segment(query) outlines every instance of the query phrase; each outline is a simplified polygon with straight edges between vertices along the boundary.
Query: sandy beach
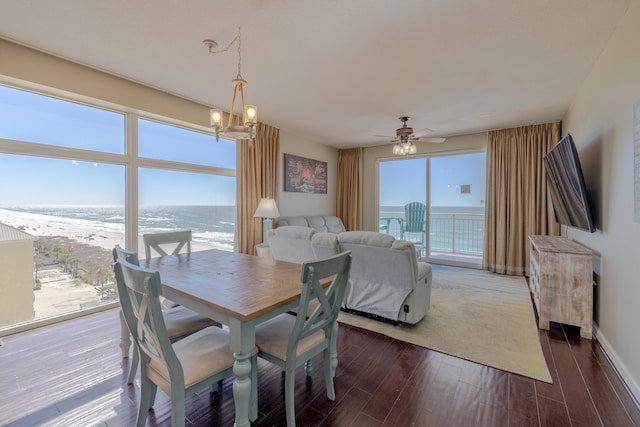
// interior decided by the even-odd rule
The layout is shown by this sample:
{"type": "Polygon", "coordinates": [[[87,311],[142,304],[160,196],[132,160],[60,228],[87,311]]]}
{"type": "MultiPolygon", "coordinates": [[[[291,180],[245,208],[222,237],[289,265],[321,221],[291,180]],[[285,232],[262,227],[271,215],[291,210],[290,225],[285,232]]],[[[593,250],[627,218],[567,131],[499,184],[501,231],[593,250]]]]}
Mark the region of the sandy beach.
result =
{"type": "MultiPolygon", "coordinates": [[[[35,320],[70,312],[116,300],[115,287],[113,282],[111,249],[117,244],[125,246],[124,234],[106,230],[98,230],[76,224],[66,218],[17,212],[0,208],[0,222],[19,229],[38,238],[36,245],[37,249],[34,261],[38,268],[37,277],[41,288],[34,291],[34,300],[35,320]],[[75,279],[70,271],[65,271],[56,259],[58,250],[67,253],[76,263],[77,275],[75,279]],[[104,266],[103,274],[108,273],[108,277],[104,279],[96,277],[99,266],[104,266]],[[105,283],[98,285],[103,279],[105,283]]],[[[192,251],[213,248],[211,244],[193,241],[192,251]]],[[[144,246],[141,235],[138,244],[139,250],[144,258],[144,246]]]]}

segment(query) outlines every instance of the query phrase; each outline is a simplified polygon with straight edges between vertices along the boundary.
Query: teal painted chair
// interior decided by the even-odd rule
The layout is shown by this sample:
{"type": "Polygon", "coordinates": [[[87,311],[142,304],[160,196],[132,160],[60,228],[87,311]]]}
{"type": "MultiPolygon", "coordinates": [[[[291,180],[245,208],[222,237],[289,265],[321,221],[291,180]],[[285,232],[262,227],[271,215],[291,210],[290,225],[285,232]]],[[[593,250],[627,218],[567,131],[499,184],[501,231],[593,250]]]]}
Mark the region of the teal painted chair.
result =
{"type": "Polygon", "coordinates": [[[424,246],[426,243],[426,205],[420,202],[412,202],[405,205],[405,220],[402,231],[401,238],[403,240],[407,240],[418,246],[424,246]]]}
{"type": "MultiPolygon", "coordinates": [[[[219,324],[213,320],[181,306],[176,306],[168,309],[163,306],[163,314],[166,328],[169,339],[173,342],[177,341],[193,333],[210,326],[219,326],[219,324]]],[[[123,248],[117,244],[112,251],[114,262],[121,258],[134,265],[139,266],[139,261],[137,253],[123,248]]],[[[132,359],[129,372],[128,383],[133,384],[139,363],[139,350],[134,343],[133,350],[132,359]]],[[[134,324],[128,325],[123,311],[121,311],[121,320],[127,327],[130,335],[131,328],[137,326],[134,324]]]]}
{"type": "MultiPolygon", "coordinates": [[[[114,266],[123,313],[131,331],[134,340],[140,352],[141,378],[140,400],[137,427],[144,427],[148,414],[154,403],[156,392],[158,387],[171,397],[172,413],[171,427],[185,427],[185,397],[211,386],[215,391],[219,381],[232,375],[235,360],[229,346],[229,337],[227,332],[220,328],[214,326],[203,329],[176,342],[170,340],[159,300],[162,290],[159,272],[142,268],[126,261],[122,258],[118,258],[114,266]]],[[[256,350],[252,357],[250,418],[253,422],[257,417],[257,389],[256,350]]]]}
{"type": "Polygon", "coordinates": [[[345,292],[351,265],[351,253],[347,251],[329,258],[303,263],[301,276],[302,292],[296,316],[283,314],[256,326],[256,344],[259,349],[258,356],[279,366],[285,373],[285,404],[287,427],[295,427],[295,369],[305,363],[319,353],[323,353],[324,375],[327,397],[331,400],[335,400],[334,378],[337,359],[331,359],[332,348],[334,350],[338,329],[337,318],[345,292]],[[327,288],[323,288],[321,283],[333,276],[332,282],[327,288]]]}
{"type": "Polygon", "coordinates": [[[145,248],[145,257],[147,260],[151,258],[153,251],[157,252],[159,256],[168,256],[167,245],[171,245],[171,255],[178,255],[182,249],[186,247],[186,253],[191,253],[192,230],[180,230],[175,231],[143,234],[143,240],[145,248]]]}

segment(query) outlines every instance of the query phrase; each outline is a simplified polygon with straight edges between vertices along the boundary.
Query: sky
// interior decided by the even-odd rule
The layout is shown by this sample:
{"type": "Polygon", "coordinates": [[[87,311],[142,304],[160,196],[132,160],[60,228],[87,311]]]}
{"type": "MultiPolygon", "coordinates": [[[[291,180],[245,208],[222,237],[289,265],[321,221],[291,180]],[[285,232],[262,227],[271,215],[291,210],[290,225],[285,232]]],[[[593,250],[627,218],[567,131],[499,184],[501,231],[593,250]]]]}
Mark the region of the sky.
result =
{"type": "Polygon", "coordinates": [[[409,202],[416,201],[426,202],[427,194],[427,169],[430,164],[430,174],[431,206],[484,206],[486,182],[485,178],[486,164],[486,153],[476,153],[431,157],[429,162],[424,158],[399,158],[395,160],[380,162],[380,193],[379,198],[381,206],[403,206],[409,202]],[[461,185],[470,185],[470,193],[461,194],[461,185]]]}
{"type": "MultiPolygon", "coordinates": [[[[125,116],[121,113],[91,107],[6,87],[0,85],[0,138],[48,144],[64,147],[98,151],[115,154],[125,154],[125,116]]],[[[124,205],[125,169],[124,164],[55,159],[20,155],[0,154],[0,205],[39,205],[46,204],[67,205],[124,205]]],[[[158,159],[235,169],[235,142],[223,139],[217,142],[212,135],[140,119],[138,123],[138,147],[139,155],[158,159]]],[[[141,168],[139,172],[140,205],[235,205],[235,177],[141,168]]]]}

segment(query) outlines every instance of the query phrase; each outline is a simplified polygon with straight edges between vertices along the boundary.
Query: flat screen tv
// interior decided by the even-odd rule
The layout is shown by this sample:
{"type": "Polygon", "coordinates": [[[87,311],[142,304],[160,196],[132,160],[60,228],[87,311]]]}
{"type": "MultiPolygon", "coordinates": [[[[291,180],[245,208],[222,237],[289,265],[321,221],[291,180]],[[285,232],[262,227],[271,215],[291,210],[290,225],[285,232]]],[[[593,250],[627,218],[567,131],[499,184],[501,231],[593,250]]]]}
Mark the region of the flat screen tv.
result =
{"type": "Polygon", "coordinates": [[[544,159],[548,190],[551,197],[557,223],[595,233],[595,228],[591,213],[583,174],[576,147],[570,134],[566,134],[547,154],[544,159]]]}

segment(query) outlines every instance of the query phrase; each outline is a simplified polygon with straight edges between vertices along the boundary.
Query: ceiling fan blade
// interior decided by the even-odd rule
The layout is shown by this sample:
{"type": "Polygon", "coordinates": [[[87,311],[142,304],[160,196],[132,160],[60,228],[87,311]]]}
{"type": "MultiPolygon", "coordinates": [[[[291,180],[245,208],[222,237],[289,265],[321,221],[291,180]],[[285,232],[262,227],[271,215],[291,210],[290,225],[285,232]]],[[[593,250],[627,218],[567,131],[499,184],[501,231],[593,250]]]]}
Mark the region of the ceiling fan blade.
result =
{"type": "Polygon", "coordinates": [[[418,142],[441,143],[445,142],[446,138],[436,137],[420,137],[418,138],[411,138],[411,141],[418,142]]]}
{"type": "Polygon", "coordinates": [[[428,128],[423,128],[418,130],[413,133],[413,136],[417,138],[421,137],[429,133],[433,133],[434,132],[432,129],[428,128]]]}
{"type": "Polygon", "coordinates": [[[382,135],[374,135],[374,137],[385,138],[389,139],[393,139],[397,137],[396,136],[382,135]]]}

